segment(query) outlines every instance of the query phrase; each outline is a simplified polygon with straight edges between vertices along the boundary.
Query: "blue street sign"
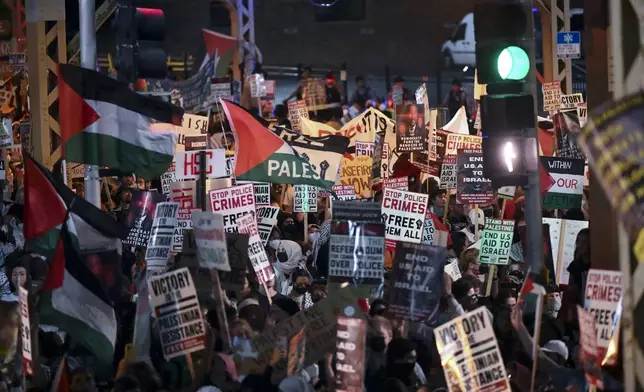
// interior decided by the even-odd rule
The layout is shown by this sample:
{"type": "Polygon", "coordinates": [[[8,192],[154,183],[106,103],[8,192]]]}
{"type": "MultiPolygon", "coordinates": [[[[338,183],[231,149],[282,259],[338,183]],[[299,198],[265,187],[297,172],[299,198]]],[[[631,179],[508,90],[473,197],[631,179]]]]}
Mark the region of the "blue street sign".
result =
{"type": "Polygon", "coordinates": [[[557,35],[557,57],[560,59],[566,59],[579,58],[581,55],[581,39],[580,32],[558,32],[557,35]]]}

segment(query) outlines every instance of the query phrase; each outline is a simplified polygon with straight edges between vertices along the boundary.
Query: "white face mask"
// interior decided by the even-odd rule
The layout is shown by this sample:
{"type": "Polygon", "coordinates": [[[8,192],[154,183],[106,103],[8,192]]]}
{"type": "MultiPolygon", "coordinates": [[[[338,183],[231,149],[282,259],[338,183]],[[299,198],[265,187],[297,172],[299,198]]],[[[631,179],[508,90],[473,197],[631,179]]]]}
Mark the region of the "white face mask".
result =
{"type": "Polygon", "coordinates": [[[314,244],[315,243],[318,241],[321,235],[321,233],[317,232],[313,233],[310,233],[308,237],[310,243],[314,244]]]}

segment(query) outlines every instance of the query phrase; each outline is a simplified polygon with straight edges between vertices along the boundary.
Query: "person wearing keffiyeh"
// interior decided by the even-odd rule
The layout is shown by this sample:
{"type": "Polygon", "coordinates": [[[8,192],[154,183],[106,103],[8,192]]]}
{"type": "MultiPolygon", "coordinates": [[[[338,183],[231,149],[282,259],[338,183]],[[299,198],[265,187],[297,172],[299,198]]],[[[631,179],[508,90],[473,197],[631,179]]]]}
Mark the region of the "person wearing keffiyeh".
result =
{"type": "Polygon", "coordinates": [[[291,275],[292,291],[288,294],[299,306],[300,310],[304,310],[314,305],[310,291],[310,277],[307,271],[298,269],[291,275]]]}

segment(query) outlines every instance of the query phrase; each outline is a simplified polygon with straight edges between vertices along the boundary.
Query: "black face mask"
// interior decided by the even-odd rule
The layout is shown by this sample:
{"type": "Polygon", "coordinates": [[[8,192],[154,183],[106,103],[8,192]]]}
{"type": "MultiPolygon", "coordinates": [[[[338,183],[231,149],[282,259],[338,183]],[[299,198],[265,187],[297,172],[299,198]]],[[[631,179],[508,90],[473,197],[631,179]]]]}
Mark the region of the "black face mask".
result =
{"type": "Polygon", "coordinates": [[[305,294],[308,290],[308,285],[295,285],[293,291],[301,295],[305,294]]]}
{"type": "Polygon", "coordinates": [[[386,339],[382,336],[374,336],[376,337],[371,337],[369,340],[369,347],[375,352],[381,353],[384,352],[387,346],[385,340],[386,339]]]}
{"type": "Polygon", "coordinates": [[[390,375],[401,380],[404,384],[408,386],[412,386],[415,382],[415,375],[414,371],[415,367],[415,363],[411,362],[405,362],[403,363],[398,363],[388,364],[387,366],[390,375]]]}
{"type": "Polygon", "coordinates": [[[479,267],[479,274],[487,274],[489,271],[489,265],[487,264],[480,264],[479,267]]]}
{"type": "Polygon", "coordinates": [[[285,262],[288,260],[288,256],[286,252],[284,251],[280,252],[278,252],[276,256],[279,261],[284,263],[285,262]]]}

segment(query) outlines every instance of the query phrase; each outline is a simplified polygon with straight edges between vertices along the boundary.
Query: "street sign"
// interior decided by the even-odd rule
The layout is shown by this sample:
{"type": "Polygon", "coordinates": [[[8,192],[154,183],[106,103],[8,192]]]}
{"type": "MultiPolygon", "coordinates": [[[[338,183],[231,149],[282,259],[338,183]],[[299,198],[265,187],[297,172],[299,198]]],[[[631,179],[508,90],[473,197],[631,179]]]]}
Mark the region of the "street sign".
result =
{"type": "Polygon", "coordinates": [[[581,42],[580,32],[558,32],[557,35],[557,57],[560,59],[570,59],[579,58],[581,55],[581,42]]]}

